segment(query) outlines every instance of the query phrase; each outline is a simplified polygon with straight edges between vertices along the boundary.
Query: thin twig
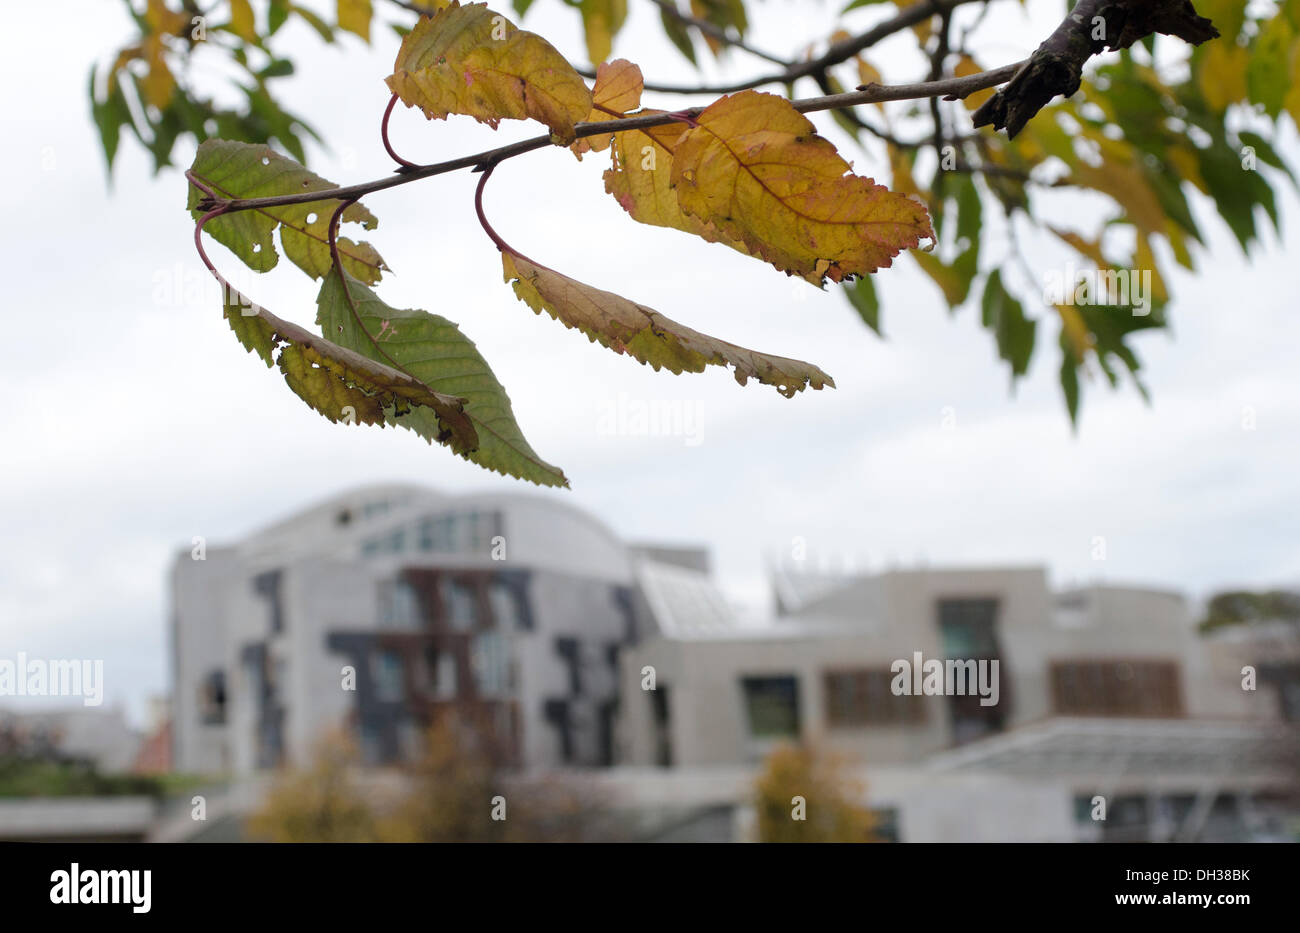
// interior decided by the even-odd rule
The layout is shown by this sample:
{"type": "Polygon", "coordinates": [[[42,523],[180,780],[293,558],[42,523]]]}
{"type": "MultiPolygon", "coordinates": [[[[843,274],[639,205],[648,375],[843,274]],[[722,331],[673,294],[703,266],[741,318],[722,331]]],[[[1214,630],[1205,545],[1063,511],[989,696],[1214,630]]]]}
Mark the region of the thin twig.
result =
{"type": "MultiPolygon", "coordinates": [[[[447,161],[399,171],[389,176],[368,182],[317,191],[258,198],[219,199],[209,195],[199,202],[198,209],[208,210],[220,205],[230,212],[335,199],[349,200],[430,177],[466,168],[482,171],[510,158],[554,145],[549,133],[493,149],[447,161]]],[[[971,75],[912,84],[887,86],[872,84],[855,91],[789,102],[798,112],[806,113],[851,107],[861,104],[939,96],[949,99],[960,99],[974,92],[1006,82],[1024,63],[1018,62],[1000,68],[971,75]]],[[[681,122],[690,123],[704,111],[706,107],[695,107],[672,113],[648,114],[607,121],[577,123],[575,137],[581,138],[660,126],[681,122]]]]}
{"type": "Polygon", "coordinates": [[[729,35],[725,29],[709,21],[691,15],[681,11],[673,0],[650,0],[667,15],[685,25],[693,27],[702,33],[726,45],[731,46],[785,68],[790,67],[791,63],[787,60],[775,55],[765,52],[747,44],[743,39],[729,35]]]}
{"type": "Polygon", "coordinates": [[[975,2],[987,2],[987,0],[920,0],[912,5],[904,8],[895,15],[860,34],[834,43],[819,57],[790,64],[781,71],[730,84],[687,86],[645,82],[644,90],[664,93],[691,94],[727,94],[770,84],[788,84],[804,77],[809,77],[848,60],[877,43],[920,22],[932,14],[948,12],[959,6],[975,2]]]}

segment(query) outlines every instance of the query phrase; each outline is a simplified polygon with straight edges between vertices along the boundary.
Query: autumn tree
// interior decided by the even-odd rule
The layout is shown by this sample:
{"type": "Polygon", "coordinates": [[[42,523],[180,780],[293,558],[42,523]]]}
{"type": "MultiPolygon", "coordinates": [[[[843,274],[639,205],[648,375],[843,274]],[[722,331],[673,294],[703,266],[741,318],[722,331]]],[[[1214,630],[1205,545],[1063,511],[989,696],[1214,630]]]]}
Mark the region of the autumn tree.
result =
{"type": "Polygon", "coordinates": [[[376,816],[356,776],[359,756],[354,742],[342,732],[331,732],[323,736],[316,745],[311,762],[305,768],[288,770],[280,774],[261,805],[246,821],[246,832],[251,839],[273,842],[371,842],[377,839],[376,816]]]}
{"type": "Polygon", "coordinates": [[[252,839],[276,842],[411,842],[446,843],[603,841],[619,837],[617,816],[603,795],[570,779],[511,773],[491,745],[492,730],[473,718],[442,714],[427,729],[420,754],[412,761],[383,769],[363,768],[355,743],[345,732],[330,732],[317,745],[308,763],[281,771],[261,805],[246,821],[246,832],[252,839]]]}
{"type": "Polygon", "coordinates": [[[864,804],[865,786],[851,774],[844,760],[831,752],[804,744],[782,744],[771,752],[755,782],[754,795],[759,842],[863,842],[880,841],[874,831],[875,816],[864,804]]]}
{"type": "MultiPolygon", "coordinates": [[[[1260,241],[1262,218],[1281,231],[1273,184],[1293,173],[1273,144],[1285,120],[1300,120],[1300,0],[1253,4],[1235,0],[1079,0],[1028,59],[1006,62],[976,45],[983,24],[1011,0],[852,0],[808,55],[757,48],[748,40],[745,0],[656,0],[663,29],[692,67],[707,55],[750,63],[750,77],[723,83],[650,80],[627,58],[626,0],[565,0],[584,25],[586,49],[566,54],[483,3],[339,0],[330,19],[294,2],[124,0],[140,36],[91,73],[92,110],[111,166],[124,130],[149,148],[161,172],[185,137],[200,143],[186,177],[199,255],[223,287],[225,317],[242,346],[282,373],[291,390],[330,421],[404,427],[488,469],[545,485],[568,485],[563,471],[537,454],[516,422],[504,386],[456,323],[424,311],[392,308],[376,291],[388,268],[377,248],[354,237],[378,224],[361,197],[453,171],[479,173],[473,215],[501,257],[503,277],[523,304],[621,355],[677,374],[719,365],[786,395],[835,385],[818,366],[717,339],[602,286],[635,289],[636,282],[588,284],[532,258],[492,226],[485,191],[496,168],[545,147],[569,147],[576,157],[609,151],[603,186],[636,222],[672,228],[733,249],[819,288],[839,288],[870,329],[881,332],[883,313],[874,277],[904,254],[917,263],[952,309],[974,304],[1015,384],[1039,345],[1055,338],[1063,397],[1074,420],[1087,377],[1117,385],[1125,372],[1145,396],[1133,337],[1168,324],[1170,263],[1193,270],[1206,261],[1206,238],[1192,206],[1209,202],[1245,252],[1260,241]],[[304,22],[327,43],[343,34],[396,46],[380,140],[396,165],[387,177],[338,186],[303,167],[311,126],[281,105],[273,89],[296,70],[277,39],[289,20],[304,22]],[[437,121],[460,115],[492,126],[523,120],[545,132],[432,164],[415,164],[393,149],[386,130],[399,105],[437,121]],[[256,272],[267,272],[283,254],[319,285],[314,329],[278,316],[228,285],[204,246],[213,238],[256,272]],[[223,107],[187,75],[186,64],[205,55],[236,69],[244,107],[223,107]],[[896,36],[912,37],[915,82],[888,82],[872,62],[879,45],[896,36]],[[856,174],[811,118],[827,114],[856,140],[872,175],[856,174]],[[1027,241],[1056,243],[1068,274],[1030,266],[1023,248],[1027,241]],[[1097,222],[1078,224],[1084,202],[1101,207],[1097,222]]],[[[512,0],[516,19],[524,19],[533,0],[512,0]]]]}

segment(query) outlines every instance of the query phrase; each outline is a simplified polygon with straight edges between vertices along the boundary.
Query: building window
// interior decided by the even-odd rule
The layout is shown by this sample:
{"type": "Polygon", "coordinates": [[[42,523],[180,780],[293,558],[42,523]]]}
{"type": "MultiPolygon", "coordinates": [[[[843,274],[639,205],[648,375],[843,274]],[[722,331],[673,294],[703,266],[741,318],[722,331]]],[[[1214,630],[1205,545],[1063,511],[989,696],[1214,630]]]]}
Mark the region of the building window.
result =
{"type": "Polygon", "coordinates": [[[403,581],[384,581],[379,584],[379,608],[380,626],[385,629],[408,630],[419,630],[421,616],[418,596],[414,588],[403,581]]]}
{"type": "Polygon", "coordinates": [[[475,634],[471,641],[471,669],[473,673],[477,693],[484,697],[497,697],[507,694],[511,689],[510,662],[508,644],[503,634],[494,630],[488,630],[475,634]]]}
{"type": "Polygon", "coordinates": [[[374,692],[376,699],[382,702],[400,702],[404,696],[403,668],[401,658],[395,651],[381,651],[372,655],[372,675],[374,682],[374,692]]]}
{"type": "Polygon", "coordinates": [[[848,727],[910,724],[924,721],[926,705],[921,697],[894,694],[890,685],[895,676],[887,669],[826,671],[823,680],[828,724],[832,727],[848,727]]]}
{"type": "Polygon", "coordinates": [[[1183,716],[1178,663],[1171,661],[1126,660],[1054,662],[1050,666],[1050,675],[1054,712],[1059,715],[1088,716],[1124,716],[1174,718],[1183,716]]]}
{"type": "Polygon", "coordinates": [[[452,516],[447,515],[423,519],[419,526],[419,547],[425,551],[449,553],[456,550],[454,534],[454,521],[452,516]]]}
{"type": "Polygon", "coordinates": [[[799,712],[797,679],[793,676],[742,677],[741,682],[751,737],[759,739],[780,738],[798,739],[799,733],[799,712]]]}
{"type": "Polygon", "coordinates": [[[253,578],[253,588],[255,593],[267,601],[270,614],[270,631],[272,635],[284,631],[285,619],[284,602],[282,596],[282,571],[278,569],[262,573],[253,578]]]}
{"type": "Polygon", "coordinates": [[[992,659],[1001,657],[996,628],[998,603],[996,599],[945,599],[939,601],[939,621],[945,659],[992,659]]]}
{"type": "Polygon", "coordinates": [[[502,631],[513,631],[527,629],[527,624],[522,607],[520,594],[511,586],[497,579],[489,584],[488,595],[495,626],[502,631]]]}
{"type": "Polygon", "coordinates": [[[199,687],[199,712],[200,722],[205,725],[224,725],[226,721],[226,705],[227,699],[225,677],[225,670],[215,669],[208,672],[199,687]]]}
{"type": "Polygon", "coordinates": [[[652,718],[652,733],[655,761],[657,767],[672,767],[673,757],[669,689],[666,684],[661,683],[648,692],[651,704],[652,718]]]}
{"type": "Polygon", "coordinates": [[[434,695],[436,699],[443,700],[454,699],[458,694],[458,669],[455,655],[448,651],[437,651],[435,655],[436,660],[433,666],[434,674],[434,695]]]}
{"type": "Polygon", "coordinates": [[[450,581],[446,588],[447,600],[447,620],[451,628],[457,631],[468,631],[474,627],[477,621],[476,596],[474,589],[470,584],[459,581],[450,581]]]}

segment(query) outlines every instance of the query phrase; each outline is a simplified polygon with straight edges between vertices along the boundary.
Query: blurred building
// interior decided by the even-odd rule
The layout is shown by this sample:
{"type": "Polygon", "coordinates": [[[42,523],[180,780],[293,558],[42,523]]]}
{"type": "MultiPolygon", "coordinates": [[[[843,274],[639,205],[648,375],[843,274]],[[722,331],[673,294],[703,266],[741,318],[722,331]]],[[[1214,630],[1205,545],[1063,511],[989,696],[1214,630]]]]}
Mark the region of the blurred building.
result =
{"type": "MultiPolygon", "coordinates": [[[[181,771],[246,773],[306,758],[323,730],[342,722],[356,734],[366,763],[383,764],[414,758],[433,714],[444,708],[472,717],[501,760],[526,767],[613,765],[617,652],[635,640],[633,552],[597,520],[555,499],[529,495],[445,496],[420,488],[382,486],[336,497],[231,546],[181,553],[172,570],[175,767],[181,771]]],[[[698,565],[698,551],[682,551],[679,559],[698,565]]]]}
{"type": "Polygon", "coordinates": [[[367,488],[338,496],[227,547],[197,547],[178,556],[172,570],[173,765],[182,772],[251,776],[284,763],[303,763],[324,731],[341,724],[357,738],[365,761],[378,766],[416,758],[428,722],[443,709],[470,717],[499,760],[520,769],[594,768],[607,796],[648,814],[648,835],[676,839],[745,837],[747,791],[761,760],[778,741],[804,740],[835,749],[862,764],[871,799],[893,838],[912,840],[1267,838],[1291,803],[1300,770],[1293,757],[1300,663],[1296,634],[1197,633],[1188,604],[1175,592],[1099,585],[1054,593],[1042,568],[918,569],[840,576],[773,570],[777,615],[759,624],[740,618],[710,578],[708,554],[700,549],[627,545],[594,518],[552,497],[524,494],[452,496],[406,486],[367,488]],[[918,658],[998,661],[997,702],[982,704],[980,695],[896,695],[894,662],[918,658]],[[1258,668],[1258,689],[1242,689],[1245,666],[1258,668]],[[1093,819],[1097,797],[1110,808],[1105,822],[1093,819]]]}
{"type": "Polygon", "coordinates": [[[642,564],[637,573],[641,591],[652,608],[653,634],[625,653],[624,683],[653,668],[657,690],[626,697],[624,762],[673,769],[725,768],[760,761],[778,741],[811,741],[866,763],[872,795],[911,839],[1091,839],[1248,838],[1268,835],[1294,815],[1300,772],[1296,743],[1300,720],[1300,639],[1295,627],[1244,627],[1201,637],[1185,599],[1175,593],[1135,587],[1094,586],[1053,593],[1042,568],[920,569],[837,577],[778,568],[773,573],[778,618],[759,632],[739,626],[707,576],[642,564]],[[984,706],[972,686],[964,695],[896,695],[894,662],[918,657],[999,661],[997,702],[984,706]],[[1093,819],[1097,796],[1107,801],[1107,820],[1093,819]],[[1253,689],[1242,689],[1247,666],[1258,675],[1253,689]]]}

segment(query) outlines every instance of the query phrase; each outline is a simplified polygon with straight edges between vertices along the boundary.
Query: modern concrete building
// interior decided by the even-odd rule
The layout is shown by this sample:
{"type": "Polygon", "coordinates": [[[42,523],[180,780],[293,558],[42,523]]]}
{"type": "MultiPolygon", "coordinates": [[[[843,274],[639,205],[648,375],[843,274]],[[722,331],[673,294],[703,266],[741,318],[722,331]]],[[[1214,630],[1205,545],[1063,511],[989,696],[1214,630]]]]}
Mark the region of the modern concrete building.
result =
{"type": "Polygon", "coordinates": [[[744,621],[720,593],[701,549],[627,545],[597,520],[553,497],[526,494],[454,496],[406,486],[367,488],[333,498],[228,547],[196,547],[179,555],[173,568],[174,762],[177,770],[253,779],[280,764],[305,761],[320,735],[340,724],[356,736],[367,764],[382,765],[414,758],[430,719],[445,708],[473,717],[501,761],[523,772],[580,767],[613,802],[652,814],[661,838],[744,838],[753,833],[747,795],[762,758],[780,741],[801,740],[834,749],[856,763],[893,839],[918,840],[1245,838],[1266,836],[1300,775],[1292,756],[1300,711],[1300,650],[1294,630],[1200,636],[1184,598],[1162,590],[1098,585],[1053,592],[1042,567],[915,569],[843,577],[773,570],[777,613],[765,622],[744,621]],[[896,690],[901,663],[916,667],[911,693],[896,690]],[[926,688],[921,672],[939,664],[938,691],[926,688]],[[1258,667],[1257,689],[1243,689],[1244,667],[1258,667]],[[1105,822],[1094,819],[1097,797],[1111,808],[1105,822]]]}
{"type": "MultiPolygon", "coordinates": [[[[353,730],[368,764],[392,763],[414,756],[433,712],[448,705],[475,717],[502,760],[518,765],[548,767],[613,765],[617,651],[637,638],[632,598],[634,554],[597,520],[553,498],[524,495],[450,497],[419,488],[380,486],[338,496],[229,547],[196,549],[179,554],[172,570],[175,768],[185,772],[243,774],[306,758],[317,738],[334,724],[353,730]]],[[[699,552],[682,551],[681,560],[698,563],[699,552]]]]}
{"type": "Polygon", "coordinates": [[[826,747],[863,764],[872,802],[889,813],[905,839],[1083,839],[1242,838],[1259,833],[1281,811],[1293,814],[1300,777],[1296,743],[1300,720],[1300,639],[1293,627],[1271,632],[1268,641],[1243,629],[1211,638],[1198,635],[1191,610],[1179,594],[1144,588],[1095,586],[1053,593],[1042,568],[917,569],[835,578],[774,570],[778,617],[762,630],[747,630],[725,611],[705,576],[642,566],[637,577],[655,623],[654,634],[623,654],[625,684],[653,669],[656,690],[627,696],[623,705],[624,762],[641,768],[726,769],[758,763],[778,741],[803,741],[826,747]],[[902,661],[920,668],[929,659],[960,660],[956,672],[976,675],[978,662],[997,662],[997,688],[982,702],[976,677],[931,695],[896,692],[902,661]],[[1093,819],[1097,796],[1113,808],[1105,821],[1093,819]],[[1248,665],[1260,674],[1253,689],[1242,687],[1248,665]]]}

